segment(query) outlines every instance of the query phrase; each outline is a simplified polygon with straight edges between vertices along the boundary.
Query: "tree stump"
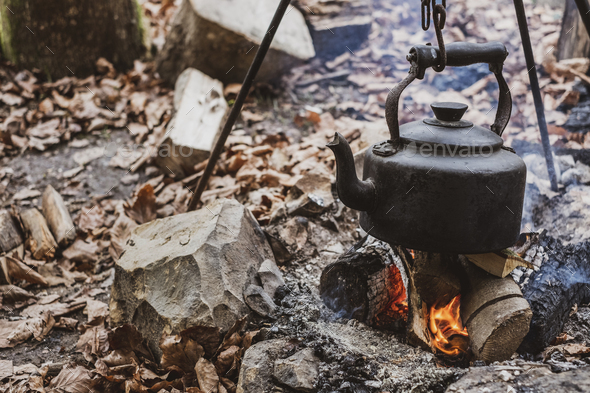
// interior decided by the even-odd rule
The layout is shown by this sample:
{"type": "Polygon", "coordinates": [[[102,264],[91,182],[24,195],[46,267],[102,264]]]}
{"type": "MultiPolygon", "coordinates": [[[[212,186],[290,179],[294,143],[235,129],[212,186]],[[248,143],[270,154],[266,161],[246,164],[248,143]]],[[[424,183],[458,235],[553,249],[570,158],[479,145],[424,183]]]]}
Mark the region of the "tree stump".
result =
{"type": "Polygon", "coordinates": [[[590,37],[589,37],[575,2],[575,0],[566,0],[564,13],[560,35],[558,42],[557,55],[558,60],[574,58],[587,57],[590,53],[590,37]]]}
{"type": "Polygon", "coordinates": [[[28,69],[37,68],[53,79],[69,76],[85,77],[95,72],[95,62],[103,56],[121,70],[133,67],[133,61],[145,53],[144,37],[146,33],[143,24],[141,10],[136,0],[105,0],[101,1],[79,0],[45,0],[41,1],[21,0],[0,0],[2,55],[17,65],[28,69]]]}

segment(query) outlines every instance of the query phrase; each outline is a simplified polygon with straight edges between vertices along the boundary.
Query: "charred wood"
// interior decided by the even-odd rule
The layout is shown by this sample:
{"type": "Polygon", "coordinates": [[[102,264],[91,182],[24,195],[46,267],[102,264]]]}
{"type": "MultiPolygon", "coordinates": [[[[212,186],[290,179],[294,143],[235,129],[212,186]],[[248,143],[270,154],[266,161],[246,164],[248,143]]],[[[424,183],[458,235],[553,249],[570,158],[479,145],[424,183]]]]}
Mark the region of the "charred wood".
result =
{"type": "Polygon", "coordinates": [[[533,272],[523,290],[524,297],[529,303],[533,313],[530,330],[519,349],[520,352],[539,353],[560,334],[574,304],[590,303],[590,267],[588,263],[590,259],[590,242],[584,242],[565,246],[558,240],[542,234],[539,241],[549,255],[549,259],[543,263],[538,271],[533,272]]]}
{"type": "Polygon", "coordinates": [[[320,295],[325,304],[340,317],[358,320],[372,325],[378,315],[386,311],[388,307],[397,307],[401,310],[403,305],[391,304],[398,299],[405,301],[403,282],[404,283],[399,266],[393,261],[390,249],[385,243],[372,239],[377,246],[362,247],[364,240],[348,253],[344,254],[334,263],[325,268],[320,279],[320,295]],[[395,274],[400,276],[394,279],[395,274]]]}

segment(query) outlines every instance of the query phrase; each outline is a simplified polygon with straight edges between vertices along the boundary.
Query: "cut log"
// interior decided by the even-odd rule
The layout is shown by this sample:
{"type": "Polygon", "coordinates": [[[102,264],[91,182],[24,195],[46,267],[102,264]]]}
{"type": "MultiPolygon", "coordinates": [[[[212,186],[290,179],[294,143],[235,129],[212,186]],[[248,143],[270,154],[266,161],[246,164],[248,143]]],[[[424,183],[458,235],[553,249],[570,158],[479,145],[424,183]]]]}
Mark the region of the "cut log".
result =
{"type": "MultiPolygon", "coordinates": [[[[390,248],[387,244],[371,237],[363,240],[356,245],[353,251],[343,255],[334,263],[325,268],[320,279],[320,296],[328,308],[336,312],[337,316],[343,318],[356,319],[371,325],[378,324],[383,327],[387,324],[394,324],[394,315],[387,315],[392,308],[396,313],[398,317],[406,315],[407,302],[404,282],[406,281],[404,269],[401,264],[401,260],[395,261],[390,248]],[[380,316],[384,316],[387,320],[379,321],[380,316]]],[[[397,326],[387,326],[393,329],[397,326]]]]}
{"type": "MultiPolygon", "coordinates": [[[[161,76],[170,83],[174,82],[179,74],[188,67],[193,67],[226,84],[242,82],[275,11],[278,3],[274,0],[183,0],[173,22],[165,44],[157,59],[157,67],[161,76]]],[[[311,37],[303,16],[298,10],[291,8],[283,19],[264,62],[259,71],[257,80],[272,80],[278,78],[295,65],[315,56],[311,37]]]]}
{"type": "Polygon", "coordinates": [[[512,277],[499,278],[488,273],[471,263],[465,258],[460,258],[464,274],[462,285],[463,289],[461,301],[461,318],[468,331],[472,350],[476,359],[490,363],[496,361],[508,360],[520,345],[529,330],[532,313],[527,301],[523,299],[519,286],[513,281],[512,277]]]}
{"type": "Polygon", "coordinates": [[[209,77],[201,72],[192,68],[188,68],[179,76],[175,86],[174,108],[176,113],[168,124],[165,138],[159,149],[156,163],[166,175],[181,179],[196,172],[194,167],[208,158],[219,133],[223,125],[223,121],[228,110],[228,106],[223,96],[223,87],[222,83],[209,77]]]}
{"type": "Polygon", "coordinates": [[[26,243],[34,258],[38,260],[53,258],[56,250],[58,246],[54,238],[49,229],[46,221],[42,214],[35,208],[31,208],[20,213],[20,217],[27,237],[26,243]]]}
{"type": "Polygon", "coordinates": [[[76,230],[70,215],[60,194],[49,184],[42,195],[42,210],[52,234],[53,234],[55,240],[60,247],[64,248],[76,239],[76,230]]]}
{"type": "Polygon", "coordinates": [[[103,56],[121,70],[131,68],[134,60],[140,58],[146,51],[144,40],[148,31],[143,25],[141,9],[135,0],[76,1],[64,0],[27,1],[13,0],[0,0],[1,11],[2,55],[13,63],[28,69],[39,69],[51,76],[54,80],[66,76],[84,77],[95,73],[95,62],[103,56]]]}
{"type": "Polygon", "coordinates": [[[516,267],[520,266],[533,269],[533,265],[523,259],[511,250],[506,249],[501,251],[483,254],[475,254],[465,255],[470,261],[487,272],[499,277],[503,278],[513,271],[516,267]]]}
{"type": "Polygon", "coordinates": [[[590,242],[584,242],[565,246],[558,240],[542,234],[538,242],[548,251],[549,259],[542,264],[539,270],[532,273],[523,289],[523,296],[530,304],[533,314],[530,330],[518,352],[538,353],[545,349],[563,330],[564,325],[574,304],[585,304],[590,302],[590,266],[588,262],[590,258],[590,242]]]}
{"type": "Polygon", "coordinates": [[[23,238],[20,229],[17,224],[8,210],[2,209],[4,210],[0,210],[0,255],[14,249],[23,243],[23,238]]]}
{"type": "Polygon", "coordinates": [[[557,59],[560,60],[574,58],[587,57],[590,53],[590,38],[583,23],[578,9],[574,0],[566,0],[560,35],[558,40],[557,59]]]}

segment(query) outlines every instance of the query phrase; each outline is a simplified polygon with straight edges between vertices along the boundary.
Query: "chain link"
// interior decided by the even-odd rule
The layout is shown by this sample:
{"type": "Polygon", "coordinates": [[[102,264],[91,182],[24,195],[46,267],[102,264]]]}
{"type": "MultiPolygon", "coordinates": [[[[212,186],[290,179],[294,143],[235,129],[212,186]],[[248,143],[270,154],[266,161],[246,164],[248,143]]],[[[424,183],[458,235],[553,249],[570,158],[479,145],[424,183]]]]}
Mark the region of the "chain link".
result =
{"type": "Polygon", "coordinates": [[[436,71],[441,72],[446,66],[447,59],[442,30],[444,29],[446,21],[446,0],[442,0],[440,4],[436,4],[436,0],[421,0],[421,22],[422,28],[425,32],[429,29],[430,25],[431,5],[432,7],[432,17],[439,49],[440,53],[440,63],[432,68],[436,71]]]}

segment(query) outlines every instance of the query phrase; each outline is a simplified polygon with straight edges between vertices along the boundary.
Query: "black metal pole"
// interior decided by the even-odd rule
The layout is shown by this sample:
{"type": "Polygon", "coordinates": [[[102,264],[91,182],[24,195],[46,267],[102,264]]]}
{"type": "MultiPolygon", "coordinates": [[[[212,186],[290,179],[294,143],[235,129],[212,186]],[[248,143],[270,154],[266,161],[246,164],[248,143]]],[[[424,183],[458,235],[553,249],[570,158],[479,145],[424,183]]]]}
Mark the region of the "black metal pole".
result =
{"type": "Polygon", "coordinates": [[[523,0],[514,0],[515,9],[517,17],[524,54],[530,82],[531,89],[533,96],[542,142],[552,191],[558,191],[557,175],[555,169],[545,116],[544,109],[536,69],[528,28],[523,0]]]}
{"type": "Polygon", "coordinates": [[[230,134],[252,85],[253,82],[269,48],[280,23],[291,0],[281,0],[268,29],[257,51],[253,61],[245,77],[243,84],[231,110],[230,114],[209,158],[208,162],[203,174],[199,180],[188,207],[188,211],[195,210],[206,187],[225,144],[227,138],[230,134]]]}
{"type": "Polygon", "coordinates": [[[575,0],[575,2],[583,22],[587,31],[588,35],[590,35],[590,7],[587,0],[575,0]]]}

